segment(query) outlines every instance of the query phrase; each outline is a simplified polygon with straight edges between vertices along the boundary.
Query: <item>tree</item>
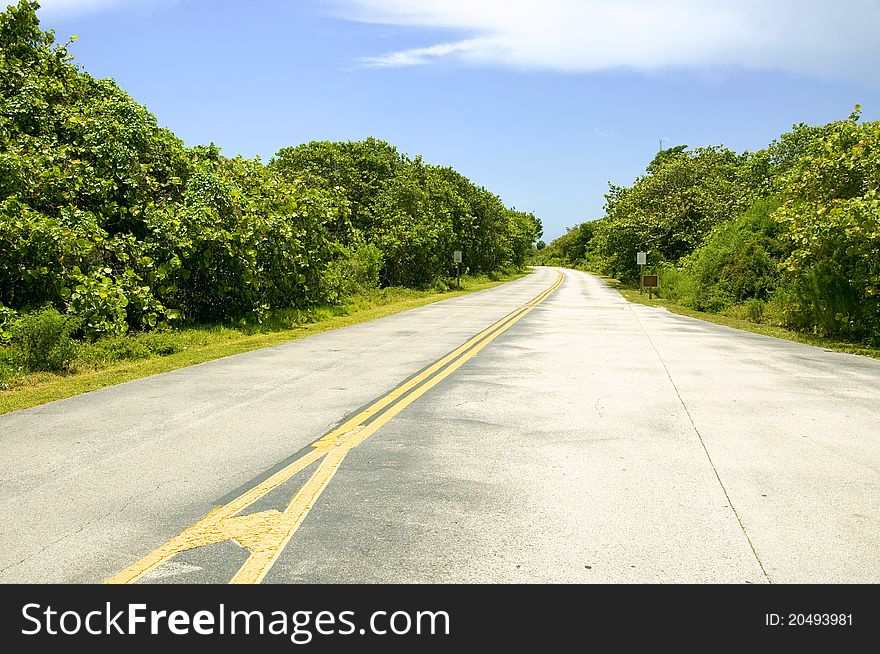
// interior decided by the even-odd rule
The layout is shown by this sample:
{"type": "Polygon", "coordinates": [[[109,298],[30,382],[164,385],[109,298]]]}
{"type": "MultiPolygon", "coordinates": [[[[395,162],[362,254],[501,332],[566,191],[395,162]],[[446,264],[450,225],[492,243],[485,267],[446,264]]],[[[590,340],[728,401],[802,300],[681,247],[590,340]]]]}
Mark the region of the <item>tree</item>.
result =
{"type": "Polygon", "coordinates": [[[686,151],[675,148],[663,152],[652,162],[647,175],[641,177],[629,188],[612,185],[606,197],[606,216],[595,226],[596,249],[604,260],[607,272],[628,279],[636,278],[638,271],[635,261],[635,252],[645,250],[652,254],[654,261],[676,262],[699,246],[713,227],[736,216],[750,205],[755,196],[754,190],[742,182],[744,164],[748,159],[722,147],[709,147],[686,151]]]}
{"type": "Polygon", "coordinates": [[[786,229],[786,238],[792,252],[783,264],[785,273],[795,285],[802,302],[809,307],[817,324],[825,333],[853,338],[880,338],[880,176],[880,122],[860,123],[860,106],[847,120],[838,121],[818,130],[795,130],[799,143],[798,154],[779,182],[786,200],[775,216],[786,229]]]}
{"type": "Polygon", "coordinates": [[[23,1],[0,14],[0,252],[0,329],[11,321],[10,313],[50,305],[78,318],[81,333],[94,338],[181,320],[208,322],[256,317],[274,309],[313,307],[378,284],[425,286],[452,274],[452,251],[465,250],[470,271],[485,273],[523,264],[541,225],[535,216],[508,209],[500,199],[451,169],[433,166],[399,153],[394,146],[376,139],[345,143],[315,142],[281,150],[266,166],[259,159],[227,158],[214,144],[188,148],[171,132],[159,127],[155,117],[110,80],[97,80],[73,64],[66,44],[56,44],[53,33],[40,30],[36,2],[23,1]]]}

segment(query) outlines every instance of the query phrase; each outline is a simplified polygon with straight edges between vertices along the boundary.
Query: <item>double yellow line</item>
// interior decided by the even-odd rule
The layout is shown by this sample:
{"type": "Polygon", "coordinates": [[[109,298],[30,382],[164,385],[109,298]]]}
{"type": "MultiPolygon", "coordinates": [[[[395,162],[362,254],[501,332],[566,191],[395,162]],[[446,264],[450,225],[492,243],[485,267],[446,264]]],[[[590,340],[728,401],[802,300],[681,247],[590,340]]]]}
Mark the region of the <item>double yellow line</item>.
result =
{"type": "Polygon", "coordinates": [[[126,569],[109,579],[107,583],[120,584],[135,583],[156,568],[182,552],[231,540],[248,550],[250,555],[230,583],[260,583],[272,567],[323,491],[327,487],[349,451],[363,442],[416,400],[453,373],[548,298],[563,283],[564,275],[557,270],[558,278],[554,284],[527,304],[520,307],[361,411],[311,445],[309,452],[226,504],[211,511],[201,520],[126,569]],[[284,511],[275,510],[239,515],[246,508],[308,467],[319,461],[320,465],[290,501],[284,511]]]}

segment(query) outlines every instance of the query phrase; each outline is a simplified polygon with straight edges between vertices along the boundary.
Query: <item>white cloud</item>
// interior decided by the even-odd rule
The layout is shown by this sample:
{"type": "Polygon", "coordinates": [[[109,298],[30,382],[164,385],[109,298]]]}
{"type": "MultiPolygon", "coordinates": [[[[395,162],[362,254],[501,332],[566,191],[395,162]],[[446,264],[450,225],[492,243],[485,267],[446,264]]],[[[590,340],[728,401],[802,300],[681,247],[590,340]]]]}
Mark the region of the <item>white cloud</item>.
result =
{"type": "Polygon", "coordinates": [[[642,0],[336,0],[342,15],[349,19],[391,25],[448,30],[457,35],[452,40],[366,58],[368,64],[382,66],[416,65],[451,58],[474,64],[584,72],[621,68],[631,68],[646,71],[676,67],[695,68],[736,66],[751,69],[775,70],[875,82],[880,79],[880,0],[642,0]]]}
{"type": "Polygon", "coordinates": [[[417,65],[427,63],[433,58],[441,57],[458,53],[462,54],[479,49],[480,45],[479,40],[469,41],[465,40],[452,43],[442,43],[437,45],[400,51],[376,57],[365,57],[363,62],[379,67],[388,67],[417,65]]]}

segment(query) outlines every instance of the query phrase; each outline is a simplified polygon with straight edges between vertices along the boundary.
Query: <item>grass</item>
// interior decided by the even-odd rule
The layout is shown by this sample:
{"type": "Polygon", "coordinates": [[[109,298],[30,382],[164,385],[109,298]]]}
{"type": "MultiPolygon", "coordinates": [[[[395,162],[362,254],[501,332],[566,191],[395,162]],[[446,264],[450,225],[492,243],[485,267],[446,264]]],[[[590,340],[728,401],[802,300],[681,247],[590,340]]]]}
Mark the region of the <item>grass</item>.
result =
{"type": "Polygon", "coordinates": [[[376,290],[352,298],[342,305],[316,308],[304,311],[279,311],[260,324],[213,325],[122,337],[83,346],[76,363],[70,373],[31,373],[14,375],[4,380],[5,389],[0,391],[0,415],[88,392],[109,386],[246,352],[353,325],[492,287],[523,277],[526,273],[518,273],[497,278],[462,278],[462,289],[441,292],[396,288],[376,290]]]}
{"type": "Polygon", "coordinates": [[[651,300],[646,292],[641,295],[637,287],[626,285],[615,279],[603,276],[604,280],[621,293],[628,301],[654,307],[660,307],[674,313],[741,330],[809,345],[825,349],[880,359],[880,348],[837,340],[823,336],[795,331],[774,325],[759,323],[723,315],[695,310],[656,296],[651,300]]]}

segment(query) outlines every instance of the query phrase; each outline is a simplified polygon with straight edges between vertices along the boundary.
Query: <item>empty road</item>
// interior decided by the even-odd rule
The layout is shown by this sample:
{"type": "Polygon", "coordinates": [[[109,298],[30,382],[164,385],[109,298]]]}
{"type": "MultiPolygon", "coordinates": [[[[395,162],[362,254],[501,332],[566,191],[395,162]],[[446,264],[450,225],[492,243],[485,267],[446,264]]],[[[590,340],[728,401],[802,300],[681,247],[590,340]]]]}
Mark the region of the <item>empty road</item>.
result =
{"type": "Polygon", "coordinates": [[[626,302],[617,292],[587,273],[542,268],[513,283],[359,325],[0,416],[0,582],[241,583],[364,582],[720,582],[745,583],[880,582],[880,361],[746,333],[626,302]]]}

